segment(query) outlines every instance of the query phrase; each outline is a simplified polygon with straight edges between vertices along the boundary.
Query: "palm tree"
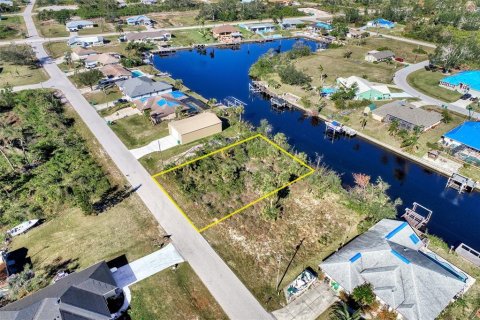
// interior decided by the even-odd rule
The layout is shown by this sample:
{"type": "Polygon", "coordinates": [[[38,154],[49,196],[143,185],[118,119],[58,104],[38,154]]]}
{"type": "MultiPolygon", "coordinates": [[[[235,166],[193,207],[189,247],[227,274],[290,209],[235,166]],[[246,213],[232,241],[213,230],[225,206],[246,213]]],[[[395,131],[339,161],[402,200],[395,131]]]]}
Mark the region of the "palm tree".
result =
{"type": "Polygon", "coordinates": [[[360,121],[362,129],[363,130],[366,126],[368,121],[367,117],[363,116],[365,117],[362,117],[361,121],[360,121]]]}
{"type": "Polygon", "coordinates": [[[123,25],[119,23],[118,22],[115,26],[115,31],[119,33],[123,33],[124,31],[123,25]]]}
{"type": "Polygon", "coordinates": [[[318,70],[320,73],[320,78],[322,86],[323,86],[323,75],[324,69],[322,65],[320,65],[318,66],[318,70]]]}
{"type": "Polygon", "coordinates": [[[394,119],[393,122],[392,120],[388,129],[388,131],[392,136],[397,133],[397,132],[399,128],[399,124],[398,120],[394,119]]]}
{"type": "Polygon", "coordinates": [[[338,301],[332,308],[332,310],[329,317],[331,320],[357,320],[361,319],[360,313],[358,310],[352,314],[350,314],[348,306],[345,302],[341,301],[338,301]]]}

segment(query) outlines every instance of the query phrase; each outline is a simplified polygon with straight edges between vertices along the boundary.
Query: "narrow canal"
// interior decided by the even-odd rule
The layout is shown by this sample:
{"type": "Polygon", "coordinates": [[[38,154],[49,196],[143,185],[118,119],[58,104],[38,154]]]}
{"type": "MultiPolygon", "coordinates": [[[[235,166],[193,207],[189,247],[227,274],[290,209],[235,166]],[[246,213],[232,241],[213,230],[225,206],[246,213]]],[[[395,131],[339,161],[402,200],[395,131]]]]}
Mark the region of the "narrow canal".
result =
{"type": "MultiPolygon", "coordinates": [[[[238,50],[211,48],[202,53],[195,51],[181,51],[167,57],[154,57],[154,66],[160,70],[170,72],[174,78],[182,79],[187,86],[207,98],[216,98],[219,102],[228,96],[233,96],[247,103],[245,110],[244,119],[257,126],[261,119],[266,119],[273,126],[274,132],[284,132],[296,150],[305,152],[313,159],[318,155],[322,156],[323,163],[342,175],[343,184],[352,184],[352,173],[365,173],[371,176],[374,181],[378,176],[391,185],[388,193],[393,198],[401,198],[404,204],[399,210],[399,215],[403,214],[405,206],[410,206],[415,201],[433,210],[433,214],[428,226],[429,232],[439,236],[451,245],[458,245],[461,241],[480,251],[480,193],[466,194],[459,195],[455,190],[445,188],[446,178],[394,154],[358,137],[351,139],[342,138],[333,142],[324,137],[325,126],[323,122],[315,118],[305,117],[302,111],[277,112],[271,108],[269,102],[258,96],[249,93],[248,85],[249,81],[248,69],[259,57],[270,49],[289,50],[296,41],[292,39],[285,39],[266,43],[244,44],[238,50]]],[[[311,47],[316,44],[307,42],[311,47]]]]}

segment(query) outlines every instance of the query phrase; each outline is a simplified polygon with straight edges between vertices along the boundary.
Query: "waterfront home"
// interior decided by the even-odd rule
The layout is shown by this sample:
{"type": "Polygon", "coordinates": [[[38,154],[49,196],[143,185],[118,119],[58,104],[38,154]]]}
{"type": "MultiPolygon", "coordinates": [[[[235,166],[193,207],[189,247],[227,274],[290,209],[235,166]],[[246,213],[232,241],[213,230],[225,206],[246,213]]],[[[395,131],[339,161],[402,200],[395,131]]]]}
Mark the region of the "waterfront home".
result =
{"type": "Polygon", "coordinates": [[[93,46],[99,46],[104,44],[104,38],[101,36],[91,36],[81,37],[75,36],[70,38],[69,38],[68,42],[67,42],[70,47],[81,46],[79,47],[87,48],[93,46]]]}
{"type": "Polygon", "coordinates": [[[445,88],[459,92],[463,94],[467,93],[473,95],[471,96],[480,98],[480,70],[472,70],[460,72],[456,74],[442,78],[439,83],[440,86],[445,88]]]}
{"type": "Polygon", "coordinates": [[[135,32],[127,33],[127,34],[123,36],[123,40],[129,42],[141,42],[162,41],[170,41],[172,36],[170,32],[164,31],[151,31],[149,32],[135,32]]]}
{"type": "Polygon", "coordinates": [[[135,16],[127,18],[126,21],[127,25],[131,25],[135,26],[142,25],[149,26],[152,24],[152,20],[146,16],[144,15],[137,15],[139,16],[135,16]]]}
{"type": "Polygon", "coordinates": [[[378,18],[371,21],[367,22],[367,27],[375,27],[382,28],[391,29],[395,27],[395,23],[386,19],[378,18]]]}
{"type": "Polygon", "coordinates": [[[170,135],[174,137],[178,144],[186,144],[196,140],[202,139],[202,138],[222,132],[222,121],[213,113],[209,112],[206,112],[181,120],[170,122],[168,125],[170,135]]]}
{"type": "Polygon", "coordinates": [[[71,57],[73,61],[85,60],[87,58],[97,54],[97,52],[91,49],[89,49],[81,47],[74,47],[72,50],[71,57]]]}
{"type": "Polygon", "coordinates": [[[442,120],[442,116],[440,113],[433,111],[428,111],[421,108],[417,107],[412,104],[402,100],[403,101],[394,101],[384,105],[372,111],[372,118],[378,121],[389,123],[396,120],[400,128],[408,130],[412,130],[419,127],[422,131],[426,131],[438,125],[442,120]]]}
{"type": "Polygon", "coordinates": [[[59,320],[76,319],[112,319],[114,315],[122,305],[124,298],[123,290],[118,287],[109,268],[105,262],[100,262],[81,271],[70,274],[58,280],[54,283],[17,301],[11,303],[0,309],[0,319],[55,319],[59,320]]]}
{"type": "Polygon", "coordinates": [[[374,85],[367,80],[356,76],[351,76],[347,78],[338,78],[336,83],[346,88],[350,88],[356,85],[357,89],[355,99],[358,100],[387,100],[391,99],[391,94],[389,88],[385,85],[374,85]]]}
{"type": "Polygon", "coordinates": [[[303,20],[295,19],[285,19],[279,23],[280,27],[285,30],[297,29],[298,28],[302,26],[305,26],[305,22],[301,21],[303,20]]]}
{"type": "Polygon", "coordinates": [[[332,288],[337,291],[341,290],[351,294],[355,288],[365,283],[370,283],[379,302],[393,309],[406,319],[411,320],[433,320],[456,298],[468,290],[475,280],[467,274],[428,249],[407,222],[387,219],[383,219],[364,233],[348,243],[324,261],[319,266],[324,273],[332,288]]]}
{"type": "Polygon", "coordinates": [[[147,77],[135,77],[130,79],[118,81],[117,84],[119,88],[124,94],[126,99],[130,101],[138,99],[147,98],[164,94],[171,92],[173,87],[169,84],[164,82],[159,81],[155,81],[147,77]]]}
{"type": "Polygon", "coordinates": [[[365,60],[369,62],[379,62],[391,60],[395,58],[395,54],[392,51],[388,50],[379,51],[375,50],[374,50],[367,52],[365,56],[365,60]]]}
{"type": "Polygon", "coordinates": [[[332,30],[333,28],[331,24],[325,22],[319,21],[317,22],[313,22],[310,26],[310,27],[313,31],[322,32],[322,33],[324,32],[326,33],[332,30]]]}
{"type": "Polygon", "coordinates": [[[138,99],[133,101],[136,106],[138,110],[142,111],[150,110],[150,117],[153,123],[157,124],[166,119],[172,119],[176,117],[177,111],[185,112],[190,110],[190,107],[184,102],[189,98],[185,94],[180,91],[171,91],[173,92],[158,96],[147,98],[138,99]]]}
{"type": "Polygon", "coordinates": [[[212,34],[214,38],[220,42],[224,43],[228,43],[237,42],[241,40],[241,33],[240,33],[238,28],[234,26],[230,25],[221,25],[223,26],[218,26],[213,28],[212,30],[212,34]]]}
{"type": "Polygon", "coordinates": [[[266,33],[275,31],[275,25],[271,23],[253,23],[251,24],[245,24],[239,25],[242,27],[252,32],[260,34],[262,33],[266,33]]]}
{"type": "Polygon", "coordinates": [[[96,25],[91,21],[85,20],[78,20],[76,21],[70,21],[66,23],[66,30],[70,32],[74,32],[78,31],[82,29],[88,28],[92,28],[96,25]]]}
{"type": "Polygon", "coordinates": [[[459,158],[464,161],[478,165],[480,165],[480,122],[471,121],[467,121],[448,132],[441,138],[444,145],[453,150],[455,157],[459,158]]]}
{"type": "Polygon", "coordinates": [[[119,64],[109,64],[111,65],[106,65],[100,68],[99,71],[108,79],[114,81],[125,80],[132,77],[132,75],[131,71],[130,71],[119,64]]]}

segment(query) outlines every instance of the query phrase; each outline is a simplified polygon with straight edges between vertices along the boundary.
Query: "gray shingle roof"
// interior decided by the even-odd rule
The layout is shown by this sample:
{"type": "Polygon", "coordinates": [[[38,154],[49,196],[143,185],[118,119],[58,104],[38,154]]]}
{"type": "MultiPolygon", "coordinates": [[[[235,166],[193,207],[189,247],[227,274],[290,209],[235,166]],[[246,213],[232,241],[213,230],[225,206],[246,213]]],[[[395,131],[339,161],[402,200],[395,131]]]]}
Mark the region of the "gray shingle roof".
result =
{"type": "Polygon", "coordinates": [[[385,51],[381,51],[373,53],[369,53],[370,55],[374,57],[378,60],[381,60],[395,57],[395,55],[392,51],[388,50],[383,50],[385,51]]]}
{"type": "Polygon", "coordinates": [[[438,123],[443,119],[440,113],[432,111],[427,111],[423,109],[414,106],[404,101],[395,101],[384,105],[374,110],[372,113],[383,118],[389,115],[417,126],[421,127],[428,128],[438,123]]]}
{"type": "Polygon", "coordinates": [[[101,262],[79,272],[73,273],[51,285],[32,294],[22,299],[12,303],[0,309],[0,319],[15,320],[60,319],[90,319],[97,320],[110,319],[111,315],[106,304],[104,295],[118,288],[106,263],[101,262]],[[63,314],[71,316],[63,317],[63,314]]]}
{"type": "Polygon", "coordinates": [[[149,78],[145,77],[139,77],[121,81],[117,82],[118,86],[123,90],[124,94],[132,98],[137,97],[148,95],[159,92],[165,91],[173,88],[170,84],[163,82],[156,82],[149,78]]]}
{"type": "Polygon", "coordinates": [[[412,320],[434,320],[457,294],[465,288],[467,275],[450,265],[440,262],[440,258],[424,248],[424,244],[416,236],[413,230],[406,222],[384,219],[363,234],[353,240],[319,265],[325,273],[337,282],[347,291],[351,293],[354,288],[366,282],[371,283],[377,296],[400,313],[406,318],[412,320]]]}

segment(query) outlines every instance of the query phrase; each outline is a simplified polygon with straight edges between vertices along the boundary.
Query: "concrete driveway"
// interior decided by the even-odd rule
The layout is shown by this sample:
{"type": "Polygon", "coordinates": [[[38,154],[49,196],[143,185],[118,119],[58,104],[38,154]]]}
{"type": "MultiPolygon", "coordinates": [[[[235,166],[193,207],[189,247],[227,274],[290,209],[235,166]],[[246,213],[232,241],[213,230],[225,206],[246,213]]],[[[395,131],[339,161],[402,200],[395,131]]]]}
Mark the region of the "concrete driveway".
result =
{"type": "Polygon", "coordinates": [[[456,101],[451,103],[451,105],[467,110],[465,109],[473,102],[468,99],[464,100],[462,99],[460,99],[456,101]]]}
{"type": "Polygon", "coordinates": [[[167,246],[149,255],[143,257],[117,269],[113,274],[113,276],[119,288],[124,288],[149,277],[169,267],[179,263],[184,262],[184,260],[172,244],[168,244],[167,246]]]}
{"type": "Polygon", "coordinates": [[[153,152],[162,151],[164,151],[178,145],[177,141],[173,136],[169,135],[167,136],[153,141],[147,145],[139,148],[130,150],[130,151],[134,156],[137,160],[144,156],[153,152]]]}

